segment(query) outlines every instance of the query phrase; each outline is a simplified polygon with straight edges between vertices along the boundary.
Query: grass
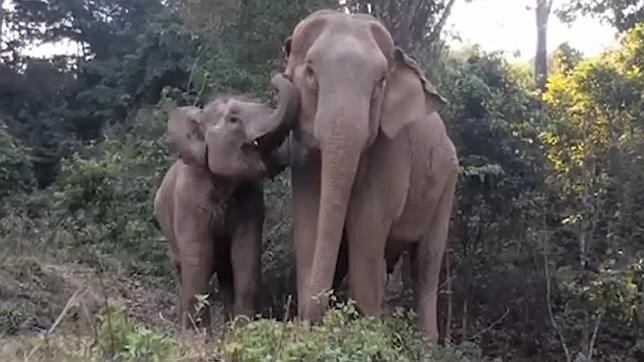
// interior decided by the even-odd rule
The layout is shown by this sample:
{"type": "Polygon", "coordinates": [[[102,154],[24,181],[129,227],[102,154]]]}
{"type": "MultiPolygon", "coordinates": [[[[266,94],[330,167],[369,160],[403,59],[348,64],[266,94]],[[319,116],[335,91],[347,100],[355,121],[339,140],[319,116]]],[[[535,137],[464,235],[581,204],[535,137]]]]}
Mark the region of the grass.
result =
{"type": "Polygon", "coordinates": [[[193,333],[189,336],[182,336],[175,322],[175,297],[171,291],[157,288],[133,277],[101,275],[91,268],[74,264],[55,264],[43,261],[33,256],[4,256],[0,269],[0,361],[207,361],[403,361],[480,361],[480,354],[476,348],[466,354],[465,349],[448,349],[442,348],[426,351],[413,322],[413,314],[401,310],[381,320],[360,317],[351,302],[339,302],[326,315],[322,323],[316,325],[290,320],[282,322],[275,319],[260,318],[250,321],[241,317],[226,324],[218,323],[214,338],[207,342],[204,333],[193,333]]]}

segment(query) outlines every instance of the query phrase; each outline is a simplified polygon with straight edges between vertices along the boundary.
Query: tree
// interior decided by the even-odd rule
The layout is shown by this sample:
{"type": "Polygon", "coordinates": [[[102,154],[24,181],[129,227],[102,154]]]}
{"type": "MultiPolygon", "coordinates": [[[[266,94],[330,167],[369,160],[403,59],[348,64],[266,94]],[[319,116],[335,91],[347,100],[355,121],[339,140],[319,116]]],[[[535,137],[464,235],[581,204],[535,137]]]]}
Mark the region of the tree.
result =
{"type": "Polygon", "coordinates": [[[4,47],[3,41],[4,29],[4,21],[6,10],[5,12],[4,5],[4,0],[0,0],[0,52],[1,52],[3,47],[4,47]]]}
{"type": "Polygon", "coordinates": [[[536,0],[535,14],[537,34],[537,39],[535,63],[535,81],[537,88],[542,91],[545,89],[548,71],[547,58],[547,36],[548,22],[554,0],[536,0]]]}
{"type": "Polygon", "coordinates": [[[608,328],[635,326],[639,323],[635,306],[643,291],[637,281],[641,255],[638,241],[642,238],[644,227],[637,219],[642,217],[644,165],[640,155],[644,130],[641,120],[644,90],[644,79],[641,72],[641,53],[644,48],[644,26],[640,24],[633,27],[622,40],[622,48],[613,53],[607,53],[596,59],[586,59],[567,72],[552,75],[544,99],[552,118],[542,134],[545,155],[548,161],[547,178],[557,197],[551,204],[552,210],[561,222],[553,237],[561,251],[557,258],[565,261],[566,269],[558,273],[559,284],[568,307],[566,335],[580,335],[579,349],[585,358],[591,359],[600,328],[607,328],[605,320],[609,318],[608,328]]]}
{"type": "Polygon", "coordinates": [[[564,5],[558,12],[558,16],[565,22],[572,22],[580,15],[590,15],[608,23],[620,32],[625,32],[639,22],[644,21],[644,1],[640,0],[571,0],[564,5]]]}
{"type": "Polygon", "coordinates": [[[10,134],[4,120],[0,119],[0,200],[13,194],[31,190],[34,185],[33,174],[31,168],[31,158],[27,148],[17,139],[10,134]]]}
{"type": "Polygon", "coordinates": [[[566,42],[564,42],[555,49],[550,56],[549,65],[549,73],[566,73],[572,70],[583,58],[582,52],[576,49],[571,46],[566,42]]]}
{"type": "Polygon", "coordinates": [[[47,186],[55,180],[60,158],[69,154],[76,137],[82,142],[100,138],[104,127],[109,124],[124,123],[142,106],[158,103],[164,87],[169,86],[186,93],[197,48],[196,40],[171,9],[164,6],[160,0],[124,1],[93,0],[80,2],[68,0],[15,0],[13,9],[6,16],[6,27],[19,37],[11,47],[19,56],[3,57],[0,81],[0,111],[9,116],[8,124],[12,133],[32,149],[34,169],[40,186],[47,186]],[[53,42],[66,38],[80,45],[82,53],[35,60],[19,53],[26,45],[53,42]]]}
{"type": "Polygon", "coordinates": [[[346,7],[353,12],[370,13],[382,21],[391,33],[396,44],[407,52],[418,56],[421,50],[435,46],[448,19],[456,0],[434,0],[430,1],[418,0],[386,0],[366,1],[356,0],[347,2],[346,7]]]}

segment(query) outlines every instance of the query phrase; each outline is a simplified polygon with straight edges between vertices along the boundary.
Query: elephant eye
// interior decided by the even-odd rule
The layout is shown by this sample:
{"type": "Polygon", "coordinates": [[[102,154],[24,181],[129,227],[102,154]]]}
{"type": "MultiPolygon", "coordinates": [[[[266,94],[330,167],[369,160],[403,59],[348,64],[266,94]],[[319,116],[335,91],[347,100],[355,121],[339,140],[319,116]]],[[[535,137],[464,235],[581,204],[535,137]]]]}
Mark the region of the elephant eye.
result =
{"type": "Polygon", "coordinates": [[[386,83],[387,77],[386,79],[386,74],[382,74],[377,83],[378,86],[380,87],[384,87],[386,83]]]}
{"type": "Polygon", "coordinates": [[[310,88],[314,89],[316,86],[316,81],[315,74],[311,66],[307,65],[305,68],[304,73],[304,77],[307,84],[310,88]]]}
{"type": "Polygon", "coordinates": [[[240,119],[236,116],[230,116],[229,118],[229,122],[232,124],[236,124],[240,122],[240,119]]]}

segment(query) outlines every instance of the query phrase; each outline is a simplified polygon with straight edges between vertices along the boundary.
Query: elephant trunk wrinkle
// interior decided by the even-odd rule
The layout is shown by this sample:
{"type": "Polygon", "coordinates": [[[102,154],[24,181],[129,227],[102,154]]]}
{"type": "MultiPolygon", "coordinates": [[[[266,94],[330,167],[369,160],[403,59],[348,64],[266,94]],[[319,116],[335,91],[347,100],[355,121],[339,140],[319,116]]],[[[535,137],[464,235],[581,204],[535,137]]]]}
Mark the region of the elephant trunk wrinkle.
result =
{"type": "Polygon", "coordinates": [[[270,151],[278,147],[284,140],[293,126],[299,113],[300,102],[298,89],[287,79],[281,74],[276,74],[271,81],[272,85],[278,90],[278,103],[275,110],[271,115],[271,123],[277,125],[273,131],[261,137],[260,145],[262,149],[270,151]]]}
{"type": "MultiPolygon", "coordinates": [[[[336,114],[334,119],[320,119],[321,122],[330,121],[332,126],[322,144],[321,154],[322,158],[320,206],[318,218],[318,228],[309,286],[310,296],[314,298],[321,296],[319,294],[331,288],[347,210],[351,191],[357,170],[363,144],[362,140],[366,141],[365,135],[361,133],[362,129],[359,125],[367,122],[367,111],[362,112],[354,108],[353,112],[336,114]]],[[[307,305],[307,317],[314,319],[320,318],[326,299],[322,297],[315,305],[311,299],[307,305]]],[[[348,109],[340,106],[339,110],[348,109]]]]}

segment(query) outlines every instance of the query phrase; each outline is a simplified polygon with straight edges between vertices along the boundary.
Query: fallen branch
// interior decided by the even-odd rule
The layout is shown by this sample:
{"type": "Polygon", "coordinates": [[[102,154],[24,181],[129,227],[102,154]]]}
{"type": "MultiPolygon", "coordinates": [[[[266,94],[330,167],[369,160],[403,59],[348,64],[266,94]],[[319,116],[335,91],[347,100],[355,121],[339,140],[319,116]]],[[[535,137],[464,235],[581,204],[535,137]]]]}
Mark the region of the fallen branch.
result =
{"type": "MultiPolygon", "coordinates": [[[[67,302],[65,306],[51,327],[44,334],[45,337],[50,336],[65,317],[70,309],[74,304],[79,295],[83,290],[82,296],[87,290],[82,288],[80,288],[74,292],[74,293],[67,302]]],[[[29,360],[29,359],[43,344],[38,344],[33,347],[31,351],[26,356],[25,360],[29,360]]]]}
{"type": "Polygon", "coordinates": [[[598,333],[601,321],[603,317],[603,312],[599,312],[596,319],[594,328],[592,336],[589,344],[589,348],[587,357],[588,361],[591,361],[592,359],[594,347],[598,333]]]}

